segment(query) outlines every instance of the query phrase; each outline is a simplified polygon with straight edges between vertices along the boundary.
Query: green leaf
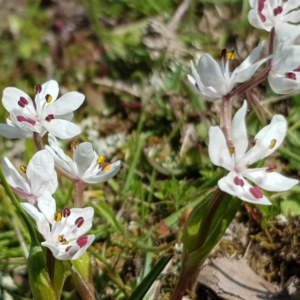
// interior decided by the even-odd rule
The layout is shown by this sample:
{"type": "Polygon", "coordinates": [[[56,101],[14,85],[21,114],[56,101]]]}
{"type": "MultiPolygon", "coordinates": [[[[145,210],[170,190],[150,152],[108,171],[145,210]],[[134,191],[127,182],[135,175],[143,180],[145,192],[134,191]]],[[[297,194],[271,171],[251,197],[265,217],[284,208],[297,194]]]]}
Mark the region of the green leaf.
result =
{"type": "Polygon", "coordinates": [[[172,257],[170,256],[166,256],[168,257],[162,257],[158,262],[147,275],[140,283],[131,295],[127,300],[143,300],[146,294],[150,288],[153,283],[161,273],[165,267],[172,257]]]}
{"type": "Polygon", "coordinates": [[[282,213],[287,216],[295,216],[300,215],[300,204],[299,200],[293,199],[289,199],[291,200],[287,200],[281,201],[280,205],[282,213]]]}

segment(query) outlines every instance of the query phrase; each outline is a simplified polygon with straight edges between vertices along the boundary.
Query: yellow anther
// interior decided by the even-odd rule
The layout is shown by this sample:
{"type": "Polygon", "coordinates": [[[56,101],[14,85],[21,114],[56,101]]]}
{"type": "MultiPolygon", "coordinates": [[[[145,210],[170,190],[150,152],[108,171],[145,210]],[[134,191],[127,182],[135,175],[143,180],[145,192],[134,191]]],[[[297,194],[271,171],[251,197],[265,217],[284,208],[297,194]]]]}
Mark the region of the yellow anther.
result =
{"type": "Polygon", "coordinates": [[[45,96],[45,98],[47,103],[50,103],[52,100],[52,96],[48,94],[45,96]]]}
{"type": "Polygon", "coordinates": [[[66,240],[64,236],[65,235],[59,235],[58,237],[58,241],[61,243],[66,242],[66,240]]]}
{"type": "Polygon", "coordinates": [[[106,158],[102,155],[100,155],[97,159],[97,164],[103,165],[102,164],[104,163],[105,159],[106,158]]]}
{"type": "Polygon", "coordinates": [[[55,212],[54,215],[54,220],[57,222],[61,221],[62,217],[62,213],[60,212],[55,212]]]}
{"type": "Polygon", "coordinates": [[[104,163],[106,164],[102,165],[101,170],[103,171],[107,171],[111,169],[111,164],[109,163],[104,163]]]}
{"type": "Polygon", "coordinates": [[[253,140],[250,145],[251,148],[255,146],[256,144],[256,140],[253,140]]]}
{"type": "Polygon", "coordinates": [[[234,50],[230,50],[232,51],[226,51],[225,58],[228,60],[234,60],[235,59],[235,55],[234,50]]]}
{"type": "Polygon", "coordinates": [[[22,173],[26,173],[27,167],[25,165],[21,165],[20,168],[20,169],[22,173]]]}
{"type": "Polygon", "coordinates": [[[73,153],[76,149],[78,145],[78,141],[77,140],[73,140],[71,144],[71,150],[73,153]]]}
{"type": "Polygon", "coordinates": [[[235,152],[235,147],[234,146],[230,146],[228,150],[229,150],[229,153],[231,157],[235,152]]]}
{"type": "Polygon", "coordinates": [[[276,144],[276,139],[272,139],[270,145],[269,144],[269,149],[273,149],[276,144]]]}

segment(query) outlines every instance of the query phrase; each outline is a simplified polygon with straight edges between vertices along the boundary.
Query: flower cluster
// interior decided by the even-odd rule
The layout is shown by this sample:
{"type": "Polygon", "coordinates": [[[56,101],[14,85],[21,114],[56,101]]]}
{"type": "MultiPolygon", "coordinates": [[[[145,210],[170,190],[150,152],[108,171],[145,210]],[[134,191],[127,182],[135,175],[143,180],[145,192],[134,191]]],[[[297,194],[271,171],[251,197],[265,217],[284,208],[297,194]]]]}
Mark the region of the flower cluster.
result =
{"type": "Polygon", "coordinates": [[[300,34],[300,0],[250,0],[251,9],[248,15],[249,22],[252,26],[270,32],[269,41],[260,43],[238,67],[232,71],[229,62],[235,58],[234,51],[223,50],[220,66],[209,54],[202,55],[199,61],[197,70],[191,61],[191,67],[192,75],[188,75],[188,79],[193,89],[204,99],[210,101],[222,99],[221,126],[212,126],[209,130],[209,156],[213,164],[224,168],[230,172],[218,182],[219,188],[223,191],[251,203],[268,205],[272,203],[264,195],[263,190],[279,192],[288,190],[299,182],[295,179],[290,179],[276,173],[276,165],[272,165],[261,168],[250,167],[255,163],[273,153],[283,142],[287,129],[287,123],[284,117],[280,115],[274,115],[269,125],[262,128],[254,138],[253,143],[249,143],[247,133],[245,120],[247,108],[246,100],[231,121],[232,100],[241,96],[266,79],[273,91],[279,94],[286,94],[300,90],[300,46],[294,44],[295,40],[300,34]],[[265,69],[260,72],[257,70],[266,63],[265,69]]]}
{"type": "MultiPolygon", "coordinates": [[[[120,160],[113,163],[106,162],[104,156],[98,156],[93,149],[92,144],[86,142],[77,145],[77,141],[72,143],[73,160],[65,154],[59,146],[57,138],[65,139],[74,137],[81,132],[80,128],[70,121],[73,116],[73,112],[84,102],[84,95],[77,92],[70,92],[57,99],[59,91],[57,82],[52,80],[36,87],[36,93],[34,101],[25,93],[18,89],[10,87],[4,90],[2,102],[8,113],[7,124],[0,124],[0,134],[8,138],[33,138],[35,132],[41,142],[41,137],[48,132],[49,145],[34,154],[27,167],[23,165],[19,168],[24,177],[19,173],[7,157],[2,158],[2,168],[8,183],[15,194],[28,202],[21,203],[22,207],[35,221],[38,229],[44,239],[41,245],[49,248],[55,258],[62,260],[78,259],[92,243],[95,236],[85,234],[91,228],[94,211],[92,207],[81,208],[82,199],[78,199],[80,204],[78,208],[65,208],[61,211],[56,211],[56,202],[53,196],[58,186],[58,182],[56,170],[62,170],[64,175],[73,181],[77,188],[83,192],[83,183],[100,183],[108,180],[117,174],[121,166],[120,160]]],[[[77,193],[76,198],[83,197],[77,193]]]]}

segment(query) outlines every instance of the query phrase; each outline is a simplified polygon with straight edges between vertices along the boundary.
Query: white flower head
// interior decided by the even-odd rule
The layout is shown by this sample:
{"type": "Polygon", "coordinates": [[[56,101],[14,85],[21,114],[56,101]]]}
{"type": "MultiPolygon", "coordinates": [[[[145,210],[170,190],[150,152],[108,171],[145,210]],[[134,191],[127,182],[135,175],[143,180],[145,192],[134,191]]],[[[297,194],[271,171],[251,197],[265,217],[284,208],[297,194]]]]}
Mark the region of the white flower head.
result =
{"type": "Polygon", "coordinates": [[[49,134],[48,138],[49,146],[47,144],[46,148],[52,155],[56,163],[62,168],[70,174],[75,177],[80,178],[84,182],[93,184],[94,183],[99,183],[107,181],[118,173],[121,167],[121,162],[117,161],[112,163],[105,162],[105,157],[101,155],[99,157],[94,150],[92,144],[88,142],[72,144],[73,159],[66,155],[63,150],[59,146],[57,140],[53,135],[49,134]]]}
{"type": "Polygon", "coordinates": [[[272,60],[272,64],[271,69],[268,76],[268,81],[272,90],[278,94],[285,94],[297,91],[300,89],[300,63],[299,59],[300,55],[300,45],[290,45],[286,41],[285,43],[281,43],[277,46],[272,60]]]}
{"type": "Polygon", "coordinates": [[[218,182],[219,188],[223,191],[251,203],[268,205],[272,203],[264,195],[261,189],[278,192],[288,190],[298,183],[298,180],[290,179],[275,172],[277,165],[259,168],[249,168],[249,166],[273,153],[282,143],[287,130],[287,123],[284,117],[280,115],[273,116],[271,123],[260,130],[254,139],[254,145],[248,149],[249,144],[247,134],[245,119],[247,108],[247,102],[245,101],[242,107],[238,110],[233,119],[231,133],[234,148],[228,150],[224,134],[219,126],[212,126],[209,130],[209,155],[212,162],[216,165],[226,169],[230,172],[218,182]],[[251,185],[246,179],[252,181],[256,186],[251,185]]]}
{"type": "Polygon", "coordinates": [[[21,198],[26,200],[32,205],[37,205],[37,203],[44,195],[46,191],[52,194],[56,191],[58,185],[57,176],[55,169],[54,160],[50,153],[46,150],[41,150],[34,154],[27,167],[21,165],[21,169],[26,175],[25,177],[21,176],[19,172],[15,168],[7,157],[2,158],[1,162],[4,174],[8,183],[11,187],[14,193],[21,198]]]}
{"type": "Polygon", "coordinates": [[[48,193],[48,197],[43,197],[43,199],[38,202],[38,208],[35,207],[27,203],[21,203],[23,208],[36,222],[39,231],[46,240],[40,244],[50,249],[54,256],[56,258],[60,260],[74,260],[80,258],[92,243],[95,237],[94,235],[84,235],[92,226],[92,220],[94,213],[93,207],[64,209],[60,212],[57,212],[55,200],[48,193]]]}
{"type": "Polygon", "coordinates": [[[192,76],[188,74],[188,79],[197,93],[203,98],[209,101],[217,100],[221,98],[232,90],[235,84],[244,82],[250,79],[261,64],[268,60],[270,57],[258,60],[264,43],[262,41],[251,53],[232,73],[230,70],[229,62],[235,57],[233,51],[222,53],[221,66],[208,54],[204,54],[199,61],[197,71],[192,62],[191,61],[192,76]]]}
{"type": "Polygon", "coordinates": [[[292,37],[297,37],[300,33],[300,27],[295,25],[295,24],[300,22],[300,14],[298,9],[300,5],[300,0],[248,0],[252,8],[248,14],[248,19],[250,24],[254,27],[265,30],[269,32],[274,27],[276,35],[279,41],[283,41],[288,39],[292,37]]]}
{"type": "Polygon", "coordinates": [[[43,135],[48,132],[60,138],[65,139],[71,138],[79,134],[81,131],[79,127],[71,122],[70,121],[73,117],[73,112],[80,107],[84,100],[84,95],[77,92],[70,92],[57,99],[59,91],[58,82],[51,80],[43,84],[36,86],[36,95],[34,101],[25,92],[13,87],[4,88],[2,102],[4,107],[8,112],[7,124],[0,124],[0,135],[1,135],[7,138],[27,138],[32,137],[33,131],[43,135]]]}

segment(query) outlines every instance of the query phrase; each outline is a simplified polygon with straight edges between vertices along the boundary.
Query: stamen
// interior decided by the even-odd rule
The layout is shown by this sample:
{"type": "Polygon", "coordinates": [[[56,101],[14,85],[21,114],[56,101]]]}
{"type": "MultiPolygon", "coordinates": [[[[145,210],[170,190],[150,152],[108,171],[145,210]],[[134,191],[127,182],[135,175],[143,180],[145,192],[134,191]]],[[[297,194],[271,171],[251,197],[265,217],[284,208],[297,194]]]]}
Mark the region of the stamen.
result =
{"type": "Polygon", "coordinates": [[[6,118],[10,120],[11,120],[11,118],[10,113],[7,113],[6,118]]]}
{"type": "Polygon", "coordinates": [[[221,57],[227,60],[234,60],[235,58],[234,50],[227,51],[226,47],[225,49],[222,49],[221,53],[221,57]]]}
{"type": "Polygon", "coordinates": [[[249,190],[252,195],[257,199],[263,198],[263,193],[260,188],[256,187],[251,187],[249,190]]]}
{"type": "Polygon", "coordinates": [[[97,159],[97,164],[102,165],[104,163],[105,159],[106,158],[102,155],[100,155],[97,159]]]}
{"type": "Polygon", "coordinates": [[[34,126],[36,123],[37,122],[33,120],[20,115],[18,117],[17,115],[17,120],[20,122],[26,122],[34,126]]]}
{"type": "Polygon", "coordinates": [[[107,162],[104,162],[102,166],[101,167],[102,172],[103,171],[107,171],[111,169],[111,164],[107,162]]]}
{"type": "Polygon", "coordinates": [[[27,167],[25,165],[21,165],[20,168],[21,172],[25,174],[26,173],[27,167]]]}
{"type": "Polygon", "coordinates": [[[276,144],[276,139],[272,139],[270,145],[269,144],[269,149],[273,149],[276,144]]]}
{"type": "Polygon", "coordinates": [[[66,246],[65,252],[69,252],[72,247],[73,246],[68,246],[67,248],[66,246]]]}
{"type": "Polygon", "coordinates": [[[19,106],[23,108],[27,105],[28,105],[28,100],[27,102],[26,98],[22,97],[21,96],[18,102],[17,102],[19,106]]]}
{"type": "Polygon", "coordinates": [[[34,89],[35,93],[36,94],[40,93],[42,90],[42,86],[38,84],[39,85],[36,85],[34,89]]]}
{"type": "Polygon", "coordinates": [[[53,118],[54,120],[54,115],[52,114],[48,114],[50,115],[46,116],[45,120],[48,122],[50,122],[53,118]]]}
{"type": "Polygon", "coordinates": [[[65,237],[63,236],[65,235],[59,235],[58,237],[58,241],[61,243],[63,243],[67,241],[65,237]]]}
{"type": "Polygon", "coordinates": [[[54,215],[54,220],[57,222],[61,221],[62,217],[62,213],[60,212],[55,212],[54,215]]]}
{"type": "Polygon", "coordinates": [[[277,168],[277,166],[275,165],[269,165],[271,166],[267,167],[266,172],[271,173],[271,172],[275,172],[277,168]]]}
{"type": "Polygon", "coordinates": [[[244,180],[241,179],[236,176],[234,179],[234,184],[237,185],[242,186],[243,188],[244,184],[244,180]]]}
{"type": "Polygon", "coordinates": [[[73,140],[71,144],[71,150],[73,153],[76,149],[78,144],[78,141],[77,140],[73,140]]]}
{"type": "Polygon", "coordinates": [[[256,145],[256,141],[258,140],[253,140],[250,145],[251,148],[255,146],[256,145]]]}
{"type": "Polygon", "coordinates": [[[276,16],[282,13],[283,9],[283,7],[282,6],[278,6],[278,7],[273,9],[273,13],[275,17],[276,16]]]}
{"type": "Polygon", "coordinates": [[[84,223],[84,218],[82,217],[80,217],[75,220],[75,224],[79,229],[84,223]]]}
{"type": "Polygon", "coordinates": [[[235,147],[234,146],[230,146],[228,150],[229,150],[229,153],[231,157],[235,152],[235,147]]]}
{"type": "Polygon", "coordinates": [[[295,73],[291,72],[286,72],[288,73],[285,73],[286,78],[293,80],[297,80],[297,77],[295,73]]]}
{"type": "Polygon", "coordinates": [[[52,101],[52,96],[48,94],[45,96],[45,99],[48,104],[49,103],[52,101]]]}
{"type": "Polygon", "coordinates": [[[69,208],[64,208],[62,212],[63,217],[65,217],[65,218],[69,216],[70,216],[71,212],[69,208]]]}
{"type": "Polygon", "coordinates": [[[84,236],[86,235],[79,237],[76,241],[77,245],[81,247],[81,248],[85,246],[87,244],[88,240],[88,236],[84,236]]]}

